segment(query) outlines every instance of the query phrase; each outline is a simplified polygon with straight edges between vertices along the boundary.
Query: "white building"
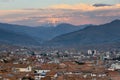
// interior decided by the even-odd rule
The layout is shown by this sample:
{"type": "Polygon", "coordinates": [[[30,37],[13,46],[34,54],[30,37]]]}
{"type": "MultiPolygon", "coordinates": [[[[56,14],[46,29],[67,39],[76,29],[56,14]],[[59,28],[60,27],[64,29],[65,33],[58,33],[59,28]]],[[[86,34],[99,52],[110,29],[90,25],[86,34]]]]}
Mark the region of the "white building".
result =
{"type": "Polygon", "coordinates": [[[120,63],[114,63],[116,64],[112,64],[110,68],[112,70],[116,70],[120,69],[120,63]]]}
{"type": "Polygon", "coordinates": [[[50,70],[46,70],[36,69],[35,72],[35,80],[42,80],[40,79],[45,77],[47,72],[50,72],[50,70]]]}
{"type": "Polygon", "coordinates": [[[17,65],[13,67],[13,70],[17,72],[31,72],[32,71],[32,67],[29,65],[18,65],[17,63],[17,65]]]}
{"type": "Polygon", "coordinates": [[[92,50],[88,50],[88,54],[91,55],[92,55],[92,50]]]}

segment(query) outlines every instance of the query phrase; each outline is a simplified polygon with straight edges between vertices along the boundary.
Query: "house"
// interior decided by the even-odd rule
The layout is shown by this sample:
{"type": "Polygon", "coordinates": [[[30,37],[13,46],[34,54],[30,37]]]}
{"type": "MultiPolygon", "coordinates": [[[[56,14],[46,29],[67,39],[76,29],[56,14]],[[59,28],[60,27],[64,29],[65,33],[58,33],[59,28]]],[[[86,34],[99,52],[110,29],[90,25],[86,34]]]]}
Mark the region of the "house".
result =
{"type": "Polygon", "coordinates": [[[39,79],[43,78],[47,76],[45,75],[53,69],[57,68],[57,64],[52,63],[50,64],[43,64],[39,67],[34,68],[34,72],[35,80],[41,80],[39,79]]]}
{"type": "Polygon", "coordinates": [[[58,76],[56,71],[53,70],[53,71],[48,72],[44,78],[41,78],[41,80],[56,80],[58,76]]]}
{"type": "Polygon", "coordinates": [[[12,70],[14,70],[14,72],[31,72],[32,71],[32,67],[30,65],[22,64],[17,64],[13,66],[12,70]]]}
{"type": "Polygon", "coordinates": [[[120,63],[114,63],[116,64],[112,64],[110,68],[111,69],[116,70],[120,69],[120,63]]]}
{"type": "Polygon", "coordinates": [[[57,72],[53,70],[53,71],[48,72],[46,75],[47,76],[51,78],[52,79],[54,79],[58,77],[57,72]]]}
{"type": "Polygon", "coordinates": [[[34,74],[35,80],[41,80],[41,78],[43,78],[47,75],[45,74],[51,70],[39,68],[35,68],[34,70],[34,74]]]}

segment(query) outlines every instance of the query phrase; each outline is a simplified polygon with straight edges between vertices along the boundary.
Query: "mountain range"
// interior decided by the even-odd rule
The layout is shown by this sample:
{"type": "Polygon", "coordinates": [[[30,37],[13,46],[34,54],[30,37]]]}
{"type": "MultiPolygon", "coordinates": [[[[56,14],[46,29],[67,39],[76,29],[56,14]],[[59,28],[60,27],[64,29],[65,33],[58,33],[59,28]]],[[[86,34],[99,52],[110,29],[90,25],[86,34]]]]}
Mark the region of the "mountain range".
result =
{"type": "Polygon", "coordinates": [[[38,44],[38,42],[34,40],[34,39],[27,35],[25,35],[18,33],[13,32],[8,30],[0,29],[0,42],[3,43],[15,44],[24,45],[30,45],[28,44],[34,45],[38,44]]]}
{"type": "Polygon", "coordinates": [[[57,25],[56,27],[46,27],[48,26],[42,27],[43,26],[36,27],[32,27],[17,25],[2,23],[0,23],[0,43],[7,43],[17,45],[27,45],[32,46],[30,45],[39,46],[68,46],[75,47],[73,46],[95,45],[110,44],[108,45],[117,44],[117,46],[120,42],[120,20],[115,20],[109,23],[98,25],[87,25],[77,26],[65,23],[57,25]]]}
{"type": "Polygon", "coordinates": [[[58,36],[47,42],[47,44],[51,45],[62,46],[77,46],[92,45],[96,45],[109,44],[120,43],[120,20],[116,20],[112,21],[112,22],[100,25],[89,26],[81,30],[76,31],[69,33],[58,36]]]}
{"type": "Polygon", "coordinates": [[[46,27],[48,26],[44,27],[41,26],[37,27],[32,27],[17,25],[2,23],[0,23],[0,42],[2,42],[3,44],[3,42],[12,44],[27,45],[39,45],[45,41],[47,41],[57,36],[68,33],[82,29],[86,27],[88,25],[76,26],[69,24],[65,23],[58,25],[55,27],[46,27]]]}

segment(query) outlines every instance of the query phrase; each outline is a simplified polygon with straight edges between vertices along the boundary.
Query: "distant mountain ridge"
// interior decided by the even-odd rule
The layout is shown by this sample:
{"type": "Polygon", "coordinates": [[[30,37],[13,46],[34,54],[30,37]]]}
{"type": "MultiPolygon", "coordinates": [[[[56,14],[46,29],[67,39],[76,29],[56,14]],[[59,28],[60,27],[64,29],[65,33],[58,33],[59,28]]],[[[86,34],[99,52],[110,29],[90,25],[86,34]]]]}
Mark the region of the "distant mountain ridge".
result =
{"type": "Polygon", "coordinates": [[[3,42],[3,41],[7,43],[16,44],[20,44],[24,45],[22,44],[26,45],[27,44],[32,45],[36,45],[36,44],[38,45],[45,41],[49,40],[57,36],[71,32],[76,31],[83,28],[87,26],[88,25],[79,26],[75,26],[70,24],[66,24],[68,23],[61,24],[55,27],[32,27],[17,25],[2,23],[0,23],[0,41],[3,42]]]}
{"type": "Polygon", "coordinates": [[[0,29],[0,42],[2,43],[6,43],[20,45],[34,45],[38,44],[38,42],[32,38],[27,35],[25,35],[17,33],[7,30],[0,29]]]}
{"type": "Polygon", "coordinates": [[[39,30],[37,31],[42,33],[38,35],[43,37],[42,38],[42,39],[49,40],[57,36],[68,33],[73,32],[84,28],[88,25],[76,26],[69,24],[64,23],[59,25],[58,25],[55,27],[46,27],[48,28],[44,27],[37,27],[40,28],[36,30],[39,30]],[[41,28],[42,28],[42,29],[41,30],[41,28]]]}
{"type": "Polygon", "coordinates": [[[119,44],[120,42],[120,20],[114,20],[112,22],[100,25],[90,25],[76,26],[69,24],[66,23],[60,24],[55,27],[32,27],[16,25],[8,24],[4,23],[0,23],[0,43],[6,43],[18,45],[30,45],[39,46],[43,45],[48,46],[76,46],[91,45],[114,44],[119,44]]]}
{"type": "Polygon", "coordinates": [[[59,45],[66,46],[71,46],[75,45],[73,46],[86,45],[92,45],[107,44],[116,43],[118,42],[119,44],[120,40],[120,20],[116,20],[112,21],[112,22],[101,25],[95,26],[88,26],[87,28],[73,32],[61,35],[56,37],[49,41],[48,40],[48,45],[57,45],[61,46],[59,45]]]}

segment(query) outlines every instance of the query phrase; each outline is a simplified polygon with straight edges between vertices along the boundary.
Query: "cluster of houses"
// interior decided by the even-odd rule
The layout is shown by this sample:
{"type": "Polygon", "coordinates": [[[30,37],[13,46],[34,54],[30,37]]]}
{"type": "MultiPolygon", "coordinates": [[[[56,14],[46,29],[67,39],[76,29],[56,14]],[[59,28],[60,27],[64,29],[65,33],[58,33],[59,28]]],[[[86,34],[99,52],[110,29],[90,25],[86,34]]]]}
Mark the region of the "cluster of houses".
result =
{"type": "MultiPolygon", "coordinates": [[[[16,51],[19,52],[15,54],[14,52],[1,54],[0,57],[0,80],[119,80],[120,78],[120,62],[115,60],[112,60],[110,56],[112,56],[108,52],[104,54],[99,55],[95,49],[94,51],[88,50],[88,53],[84,54],[79,53],[75,54],[71,52],[70,54],[67,50],[64,55],[61,52],[55,51],[53,55],[53,53],[44,55],[42,54],[25,54],[29,52],[26,51],[26,49],[24,54],[24,50],[21,51],[16,51]],[[107,60],[103,59],[107,57],[107,60]]],[[[29,53],[31,53],[30,50],[29,53]]]]}

